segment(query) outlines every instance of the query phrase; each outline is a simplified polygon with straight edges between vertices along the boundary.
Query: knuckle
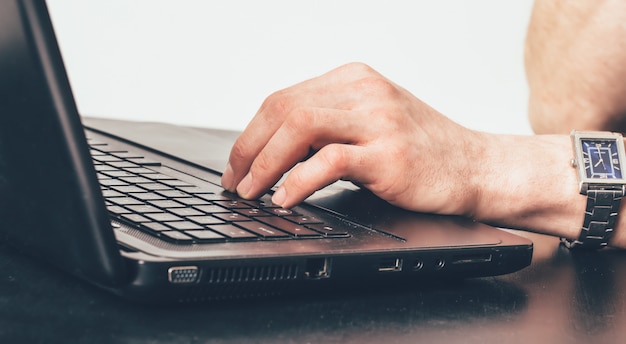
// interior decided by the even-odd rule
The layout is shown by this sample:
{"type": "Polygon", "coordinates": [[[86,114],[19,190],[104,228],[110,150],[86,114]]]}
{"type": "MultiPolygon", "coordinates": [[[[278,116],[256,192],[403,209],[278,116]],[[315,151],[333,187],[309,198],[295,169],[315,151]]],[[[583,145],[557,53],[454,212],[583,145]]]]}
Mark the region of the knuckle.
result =
{"type": "Polygon", "coordinates": [[[350,73],[367,75],[372,74],[376,74],[376,73],[373,68],[366,64],[362,62],[352,62],[347,64],[346,64],[341,67],[342,70],[350,72],[350,73]]]}
{"type": "Polygon", "coordinates": [[[251,172],[255,175],[264,175],[267,173],[272,171],[272,167],[275,165],[268,156],[268,155],[261,152],[255,159],[251,167],[251,172]]]}
{"type": "Polygon", "coordinates": [[[261,113],[267,114],[270,118],[275,117],[281,117],[285,115],[293,107],[292,102],[287,94],[285,90],[275,92],[266,98],[263,102],[259,111],[261,113]]]}
{"type": "Polygon", "coordinates": [[[399,95],[399,91],[395,84],[391,82],[383,77],[379,76],[368,76],[357,81],[357,88],[358,88],[370,94],[374,94],[384,98],[395,98],[399,95]]]}
{"type": "Polygon", "coordinates": [[[306,187],[310,185],[310,180],[301,173],[301,170],[295,169],[290,172],[288,176],[284,182],[289,190],[295,191],[295,193],[299,195],[299,194],[306,193],[309,189],[306,187]]]}
{"type": "Polygon", "coordinates": [[[346,171],[349,164],[349,160],[348,158],[346,149],[344,149],[343,145],[337,144],[331,144],[326,146],[319,152],[321,161],[325,166],[326,164],[326,169],[330,171],[332,170],[336,171],[341,174],[346,171]]]}
{"type": "Polygon", "coordinates": [[[247,141],[244,137],[240,136],[233,145],[231,149],[229,161],[243,161],[251,158],[252,154],[249,148],[250,146],[247,141]]]}
{"type": "Polygon", "coordinates": [[[301,107],[293,110],[287,115],[282,125],[293,135],[300,135],[307,134],[311,129],[316,127],[320,120],[318,114],[313,109],[301,107]]]}

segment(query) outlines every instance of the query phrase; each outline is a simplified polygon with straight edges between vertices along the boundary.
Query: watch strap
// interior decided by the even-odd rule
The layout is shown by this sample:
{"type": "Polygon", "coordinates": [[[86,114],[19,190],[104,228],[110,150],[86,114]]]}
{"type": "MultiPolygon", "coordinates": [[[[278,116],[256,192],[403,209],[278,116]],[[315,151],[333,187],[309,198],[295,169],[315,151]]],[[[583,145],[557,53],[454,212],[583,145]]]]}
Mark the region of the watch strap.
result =
{"type": "Polygon", "coordinates": [[[609,189],[605,186],[598,188],[590,188],[587,192],[587,202],[583,224],[578,240],[573,240],[562,238],[562,242],[569,248],[599,249],[607,246],[614,229],[618,211],[620,206],[620,202],[624,195],[624,190],[623,186],[619,186],[613,189],[609,189]]]}

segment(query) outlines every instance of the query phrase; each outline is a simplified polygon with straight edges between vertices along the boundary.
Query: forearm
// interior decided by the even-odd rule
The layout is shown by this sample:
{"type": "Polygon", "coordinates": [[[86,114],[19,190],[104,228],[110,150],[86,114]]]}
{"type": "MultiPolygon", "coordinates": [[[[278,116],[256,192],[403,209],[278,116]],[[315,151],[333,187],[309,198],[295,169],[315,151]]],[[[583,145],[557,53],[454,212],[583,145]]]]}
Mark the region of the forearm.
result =
{"type": "MultiPolygon", "coordinates": [[[[505,227],[521,229],[572,239],[578,238],[583,221],[587,197],[579,193],[576,169],[571,166],[572,152],[571,138],[567,135],[516,136],[487,134],[494,149],[485,151],[484,162],[476,175],[480,177],[481,182],[473,184],[481,190],[474,216],[477,220],[505,227]]],[[[624,201],[610,245],[626,249],[626,221],[622,220],[626,211],[626,206],[624,201]]]]}
{"type": "Polygon", "coordinates": [[[626,52],[626,2],[619,0],[595,1],[571,1],[537,0],[533,10],[526,40],[525,60],[528,83],[530,88],[529,117],[534,131],[539,134],[550,133],[558,133],[567,134],[571,129],[588,130],[603,130],[626,131],[626,52]]]}

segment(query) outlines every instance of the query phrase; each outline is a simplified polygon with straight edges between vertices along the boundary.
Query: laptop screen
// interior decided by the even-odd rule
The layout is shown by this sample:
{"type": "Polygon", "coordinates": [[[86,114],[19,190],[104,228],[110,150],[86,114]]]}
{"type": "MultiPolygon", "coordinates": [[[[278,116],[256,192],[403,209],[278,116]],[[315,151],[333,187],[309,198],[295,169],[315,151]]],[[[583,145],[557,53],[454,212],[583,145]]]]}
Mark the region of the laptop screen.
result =
{"type": "Polygon", "coordinates": [[[31,254],[44,257],[48,261],[103,284],[118,284],[124,275],[122,263],[89,154],[84,134],[44,1],[10,1],[3,1],[0,10],[0,184],[1,191],[0,226],[2,235],[31,254]]]}

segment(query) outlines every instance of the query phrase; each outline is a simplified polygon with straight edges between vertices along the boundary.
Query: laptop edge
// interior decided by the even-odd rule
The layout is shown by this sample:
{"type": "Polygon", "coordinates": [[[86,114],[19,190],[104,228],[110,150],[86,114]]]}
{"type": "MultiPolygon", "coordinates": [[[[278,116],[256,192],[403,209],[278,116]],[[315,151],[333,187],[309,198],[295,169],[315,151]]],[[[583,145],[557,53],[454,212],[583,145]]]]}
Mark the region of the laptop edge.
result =
{"type": "MultiPolygon", "coordinates": [[[[528,240],[466,219],[412,213],[380,203],[365,191],[344,190],[336,196],[320,200],[317,205],[305,204],[296,208],[300,213],[316,215],[337,228],[346,227],[354,231],[350,239],[298,240],[295,250],[285,241],[189,245],[182,247],[149,236],[122,222],[114,221],[114,231],[97,179],[84,132],[44,1],[3,1],[0,13],[0,98],[1,102],[0,131],[0,236],[10,241],[26,253],[38,256],[71,273],[119,294],[138,300],[152,301],[179,300],[190,301],[259,295],[307,292],[379,284],[418,283],[434,276],[460,278],[503,274],[518,270],[528,265],[532,256],[532,243],[528,240]],[[369,209],[355,217],[346,218],[338,206],[350,199],[369,209]],[[366,227],[355,221],[365,221],[366,227]],[[489,236],[498,233],[498,239],[489,236]]],[[[186,180],[213,188],[219,188],[219,175],[201,166],[93,128],[86,136],[166,162],[164,168],[186,180]]]]}

